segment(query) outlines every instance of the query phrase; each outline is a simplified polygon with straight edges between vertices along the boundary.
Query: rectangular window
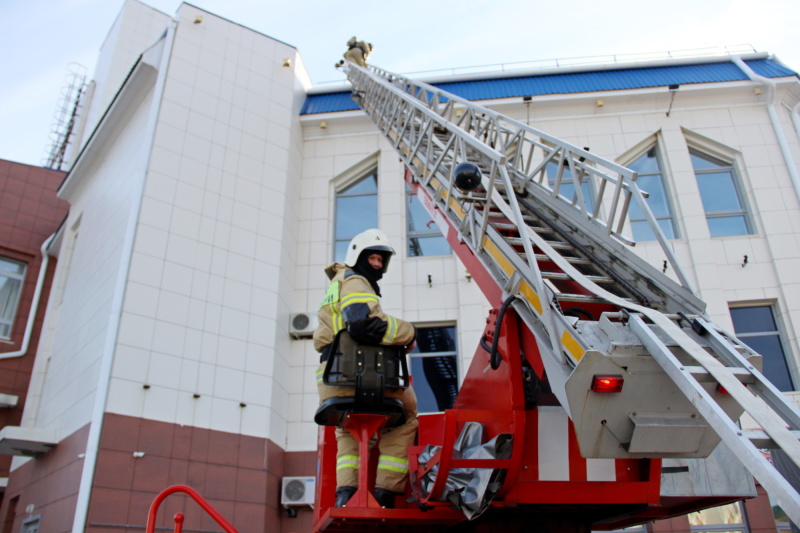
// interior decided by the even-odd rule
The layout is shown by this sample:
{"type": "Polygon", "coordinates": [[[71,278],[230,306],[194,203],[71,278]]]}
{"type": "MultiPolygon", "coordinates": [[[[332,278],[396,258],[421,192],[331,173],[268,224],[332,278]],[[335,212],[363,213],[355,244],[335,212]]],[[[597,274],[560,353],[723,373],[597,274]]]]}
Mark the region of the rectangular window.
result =
{"type": "Polygon", "coordinates": [[[712,237],[751,234],[751,230],[746,208],[742,198],[739,181],[733,165],[691,148],[690,155],[710,232],[712,237]]]}
{"type": "Polygon", "coordinates": [[[412,191],[407,183],[406,188],[408,257],[448,255],[452,252],[452,249],[423,205],[412,191]]]}
{"type": "Polygon", "coordinates": [[[365,230],[378,227],[377,196],[377,168],[372,171],[355,183],[336,193],[334,240],[334,261],[343,262],[345,258],[347,246],[353,237],[365,230]]]}
{"type": "MultiPolygon", "coordinates": [[[[638,173],[637,184],[642,191],[646,191],[649,195],[646,201],[662,231],[667,239],[676,239],[676,232],[672,210],[665,184],[660,155],[657,147],[653,146],[643,154],[627,166],[638,173]]],[[[654,233],[637,202],[632,201],[628,210],[634,240],[640,242],[657,240],[654,233]]]]}
{"type": "Polygon", "coordinates": [[[452,407],[457,395],[459,382],[457,359],[456,326],[422,326],[417,328],[416,346],[410,355],[411,359],[411,367],[410,371],[413,378],[413,386],[418,399],[418,412],[439,412],[452,407]]]}
{"type": "Polygon", "coordinates": [[[11,339],[11,332],[16,315],[25,274],[26,268],[24,264],[4,258],[0,258],[0,338],[11,339]]]}
{"type": "Polygon", "coordinates": [[[772,306],[768,305],[747,307],[735,307],[730,309],[736,336],[763,357],[763,375],[781,391],[794,391],[793,381],[788,368],[785,352],[774,314],[772,306]]]}

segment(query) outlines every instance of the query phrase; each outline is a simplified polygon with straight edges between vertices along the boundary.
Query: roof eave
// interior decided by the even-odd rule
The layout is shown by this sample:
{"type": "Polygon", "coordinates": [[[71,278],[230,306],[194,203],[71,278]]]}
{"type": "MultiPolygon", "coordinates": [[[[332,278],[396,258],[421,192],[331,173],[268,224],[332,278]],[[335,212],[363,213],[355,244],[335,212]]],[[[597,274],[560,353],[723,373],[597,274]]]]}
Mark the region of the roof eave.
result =
{"type": "Polygon", "coordinates": [[[58,198],[67,199],[74,190],[80,180],[84,169],[88,168],[96,158],[112,131],[123,123],[128,111],[138,106],[155,83],[157,76],[157,68],[152,64],[144,59],[144,54],[137,61],[98,123],[78,155],[75,162],[65,177],[57,192],[58,198]]]}

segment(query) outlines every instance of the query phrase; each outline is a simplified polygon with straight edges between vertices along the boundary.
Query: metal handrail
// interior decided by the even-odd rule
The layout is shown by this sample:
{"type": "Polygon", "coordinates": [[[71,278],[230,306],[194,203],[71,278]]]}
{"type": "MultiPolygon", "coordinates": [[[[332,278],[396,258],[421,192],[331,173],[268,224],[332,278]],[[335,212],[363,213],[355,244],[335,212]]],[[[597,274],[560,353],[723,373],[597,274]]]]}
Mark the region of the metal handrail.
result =
{"type": "MultiPolygon", "coordinates": [[[[165,489],[158,494],[151,505],[148,515],[148,520],[146,529],[146,533],[154,533],[157,513],[160,505],[166,497],[177,492],[182,492],[188,495],[223,528],[226,533],[237,533],[239,532],[195,490],[187,486],[181,485],[175,485],[165,489]]],[[[180,533],[184,517],[181,513],[177,513],[174,518],[175,520],[175,533],[180,533]]]]}

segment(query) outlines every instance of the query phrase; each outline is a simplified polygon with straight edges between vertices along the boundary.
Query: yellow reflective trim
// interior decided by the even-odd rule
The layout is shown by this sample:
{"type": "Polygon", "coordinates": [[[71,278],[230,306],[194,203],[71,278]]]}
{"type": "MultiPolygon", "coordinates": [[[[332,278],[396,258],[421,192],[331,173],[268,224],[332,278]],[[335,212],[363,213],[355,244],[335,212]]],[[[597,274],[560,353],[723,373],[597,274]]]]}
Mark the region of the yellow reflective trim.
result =
{"type": "Polygon", "coordinates": [[[514,273],[515,269],[508,259],[503,255],[493,242],[486,237],[483,242],[484,248],[490,256],[494,259],[497,264],[509,277],[514,273]]]}
{"type": "Polygon", "coordinates": [[[387,316],[387,329],[385,334],[382,339],[381,344],[392,344],[396,337],[398,329],[397,320],[391,316],[387,316]]]}
{"type": "Polygon", "coordinates": [[[322,370],[318,370],[316,373],[316,380],[319,384],[320,383],[323,381],[324,375],[324,369],[322,370]]]}
{"type": "Polygon", "coordinates": [[[335,280],[329,287],[320,305],[320,309],[326,305],[330,305],[339,300],[340,290],[340,282],[335,280]]]}
{"type": "Polygon", "coordinates": [[[366,303],[371,301],[378,302],[378,296],[373,294],[367,293],[352,293],[342,298],[341,303],[342,308],[355,303],[366,303]]]}
{"type": "Polygon", "coordinates": [[[379,469],[392,471],[402,473],[407,473],[409,470],[409,461],[406,459],[384,455],[380,455],[377,468],[379,469]]]}
{"type": "Polygon", "coordinates": [[[523,281],[520,286],[520,291],[523,295],[533,307],[536,312],[540,315],[542,314],[543,310],[540,299],[538,295],[535,291],[527,282],[523,281]]]}
{"type": "Polygon", "coordinates": [[[575,339],[569,331],[565,330],[563,334],[561,339],[561,343],[572,356],[575,361],[580,361],[585,353],[585,351],[579,343],[575,339]]]}
{"type": "Polygon", "coordinates": [[[340,308],[335,302],[330,305],[333,330],[334,335],[340,331],[344,327],[344,323],[340,308]]]}
{"type": "Polygon", "coordinates": [[[391,456],[385,455],[380,455],[379,457],[379,461],[392,461],[401,464],[408,465],[409,461],[406,459],[391,456]]]}
{"type": "Polygon", "coordinates": [[[377,467],[378,470],[387,470],[402,473],[407,473],[409,470],[408,466],[404,467],[400,467],[383,464],[379,463],[377,467]]]}
{"type": "Polygon", "coordinates": [[[359,469],[359,460],[358,456],[350,455],[344,455],[336,459],[337,463],[336,470],[347,468],[359,469]]]}
{"type": "Polygon", "coordinates": [[[465,215],[464,211],[458,203],[455,198],[451,198],[449,204],[451,208],[457,215],[459,219],[463,219],[465,215]]]}

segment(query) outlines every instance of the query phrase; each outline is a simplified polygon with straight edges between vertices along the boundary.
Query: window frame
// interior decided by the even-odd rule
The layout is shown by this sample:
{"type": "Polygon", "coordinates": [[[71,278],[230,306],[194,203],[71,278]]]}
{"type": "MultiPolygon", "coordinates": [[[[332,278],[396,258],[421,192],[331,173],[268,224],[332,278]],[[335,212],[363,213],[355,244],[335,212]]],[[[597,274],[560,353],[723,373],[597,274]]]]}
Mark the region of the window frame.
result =
{"type": "MultiPolygon", "coordinates": [[[[455,342],[455,350],[451,350],[431,352],[420,352],[419,342],[414,350],[408,354],[409,362],[409,371],[413,377],[413,373],[414,359],[422,360],[423,359],[437,357],[452,357],[455,362],[456,396],[453,399],[454,402],[461,385],[461,367],[459,353],[459,346],[458,327],[455,322],[436,322],[434,323],[415,323],[414,325],[418,332],[420,330],[434,328],[453,328],[453,338],[455,342]]],[[[422,410],[423,390],[419,383],[415,383],[414,387],[418,398],[418,411],[421,413],[434,413],[442,411],[436,411],[422,410]]],[[[428,382],[424,376],[417,376],[417,380],[424,379],[427,386],[428,382]]]]}
{"type": "MultiPolygon", "coordinates": [[[[758,235],[757,221],[751,208],[750,197],[752,193],[746,167],[742,159],[741,152],[735,149],[681,126],[681,131],[686,142],[686,154],[688,158],[687,162],[695,177],[695,185],[707,223],[710,236],[715,238],[758,235]],[[708,223],[709,218],[700,194],[700,187],[692,159],[692,152],[696,152],[700,157],[709,158],[716,160],[731,168],[732,183],[741,208],[735,213],[731,212],[726,215],[743,214],[747,233],[740,233],[728,235],[714,235],[708,223]]],[[[720,216],[711,218],[721,218],[724,213],[715,213],[720,216]]]]}
{"type": "Polygon", "coordinates": [[[581,194],[579,198],[575,185],[576,181],[566,160],[560,160],[554,159],[545,164],[544,170],[548,186],[559,197],[565,202],[577,209],[581,211],[585,207],[587,213],[594,213],[599,208],[595,204],[597,190],[594,177],[593,175],[584,176],[584,181],[580,184],[588,187],[588,195],[581,186],[581,194]],[[571,199],[562,193],[565,186],[572,187],[573,193],[571,199]],[[579,206],[579,200],[582,198],[585,206],[579,206]],[[559,187],[556,192],[556,185],[559,187]],[[550,174],[552,169],[553,175],[550,174]]]}
{"type": "MultiPolygon", "coordinates": [[[[690,160],[692,155],[718,166],[711,169],[698,169],[692,164],[693,172],[697,181],[702,203],[703,198],[699,183],[698,176],[713,174],[729,174],[732,187],[740,207],[737,209],[709,211],[703,202],[703,209],[706,220],[728,218],[740,216],[744,219],[745,233],[718,235],[712,233],[711,237],[726,237],[744,235],[752,235],[754,231],[750,213],[737,167],[736,162],[708,152],[694,146],[689,146],[690,160]]],[[[710,224],[708,232],[712,232],[710,224]]]]}
{"type": "MultiPolygon", "coordinates": [[[[10,321],[2,318],[3,313],[0,313],[0,340],[5,341],[11,341],[13,336],[14,323],[16,322],[25,285],[25,280],[29,266],[27,262],[16,259],[6,256],[0,256],[0,261],[2,261],[20,266],[22,270],[20,274],[10,273],[4,271],[0,271],[0,276],[10,279],[18,281],[19,285],[13,303],[10,307],[10,321]],[[3,334],[3,330],[7,327],[8,335],[3,334]]],[[[9,309],[0,309],[5,313],[9,309]]]]}
{"type": "Polygon", "coordinates": [[[406,208],[405,212],[406,220],[406,256],[410,258],[433,257],[445,257],[453,254],[452,248],[438,227],[436,221],[431,219],[425,231],[411,229],[412,211],[412,202],[417,202],[422,210],[427,212],[418,197],[407,183],[405,183],[405,196],[406,208]],[[423,253],[421,247],[418,254],[412,254],[412,244],[415,239],[440,239],[447,247],[447,253],[441,254],[431,254],[427,255],[423,253]]]}
{"type": "MultiPolygon", "coordinates": [[[[776,336],[782,351],[783,359],[786,368],[786,372],[791,388],[787,391],[781,392],[790,392],[797,391],[798,381],[789,362],[795,360],[789,350],[791,345],[786,341],[786,336],[777,306],[775,301],[756,301],[754,302],[741,302],[729,303],[728,307],[735,336],[747,345],[745,339],[755,337],[762,338],[768,336],[776,336]],[[731,311],[735,309],[752,309],[765,307],[770,310],[772,320],[775,325],[775,330],[771,331],[749,332],[743,333],[735,331],[735,327],[731,311]]],[[[766,357],[763,353],[761,357],[766,357]]]]}
{"type": "MultiPolygon", "coordinates": [[[[643,147],[638,147],[632,152],[633,156],[627,158],[623,166],[628,167],[640,159],[652,150],[655,150],[655,157],[659,172],[637,173],[637,177],[659,176],[659,183],[664,196],[668,216],[658,216],[654,211],[653,216],[659,225],[667,240],[677,240],[682,238],[672,190],[668,176],[666,161],[663,155],[664,151],[658,139],[648,141],[643,147]],[[664,220],[668,220],[672,230],[672,236],[667,235],[660,223],[664,220]]],[[[657,238],[654,233],[651,238],[644,239],[636,237],[633,222],[647,222],[646,217],[636,218],[632,217],[629,208],[628,215],[632,238],[638,243],[651,242],[658,242],[657,238]]],[[[649,203],[649,197],[644,200],[649,203]]],[[[648,229],[652,232],[648,222],[648,229]]]]}
{"type": "MultiPolygon", "coordinates": [[[[380,191],[379,180],[379,171],[377,163],[377,157],[372,156],[363,161],[335,179],[333,183],[333,202],[331,222],[332,247],[331,254],[334,261],[339,261],[337,257],[337,244],[344,242],[346,246],[358,233],[341,238],[338,231],[338,221],[339,199],[345,198],[375,196],[375,225],[365,226],[361,231],[379,226],[380,211],[379,206],[380,191]],[[349,195],[343,194],[363,181],[373,177],[375,181],[375,192],[368,194],[357,194],[349,195]]],[[[344,257],[339,259],[343,261],[344,257]]]]}

